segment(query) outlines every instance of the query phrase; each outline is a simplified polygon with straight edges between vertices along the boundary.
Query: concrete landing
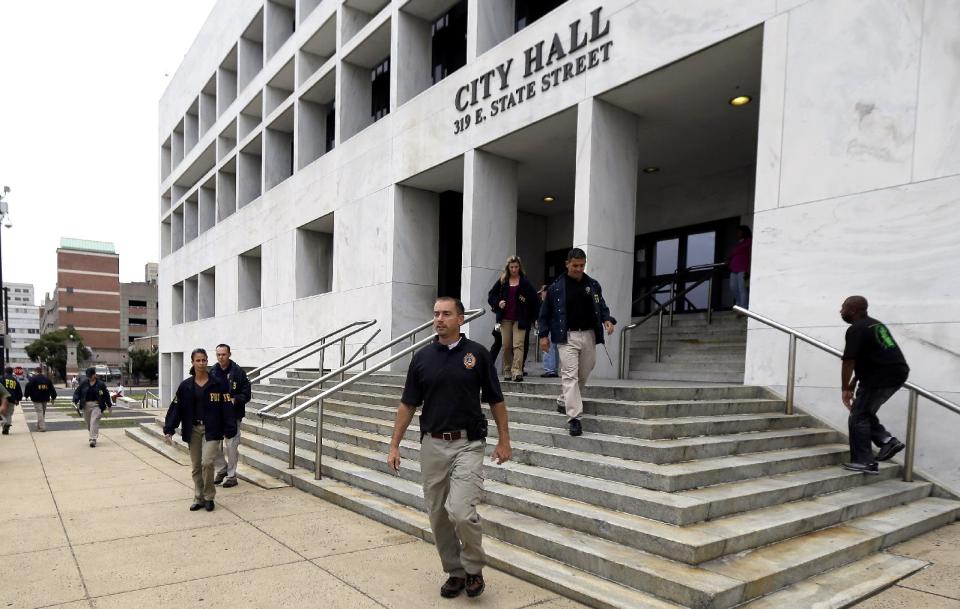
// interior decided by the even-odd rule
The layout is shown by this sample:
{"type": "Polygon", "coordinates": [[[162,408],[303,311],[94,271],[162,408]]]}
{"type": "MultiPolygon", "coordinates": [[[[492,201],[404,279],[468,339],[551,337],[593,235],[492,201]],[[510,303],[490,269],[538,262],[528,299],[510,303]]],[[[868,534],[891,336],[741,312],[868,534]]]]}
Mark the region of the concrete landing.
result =
{"type": "Polygon", "coordinates": [[[200,606],[210,609],[261,609],[461,607],[563,609],[584,609],[581,605],[494,569],[486,568],[487,591],[478,599],[441,600],[438,591],[444,578],[434,546],[294,488],[265,489],[244,482],[232,489],[218,489],[214,513],[187,511],[193,495],[189,469],[126,436],[123,429],[103,429],[97,448],[89,449],[82,429],[28,433],[23,414],[16,412],[12,434],[0,437],[0,476],[5,518],[0,520],[0,561],[17,569],[0,587],[0,608],[121,609],[136,607],[167,609],[200,606]]]}

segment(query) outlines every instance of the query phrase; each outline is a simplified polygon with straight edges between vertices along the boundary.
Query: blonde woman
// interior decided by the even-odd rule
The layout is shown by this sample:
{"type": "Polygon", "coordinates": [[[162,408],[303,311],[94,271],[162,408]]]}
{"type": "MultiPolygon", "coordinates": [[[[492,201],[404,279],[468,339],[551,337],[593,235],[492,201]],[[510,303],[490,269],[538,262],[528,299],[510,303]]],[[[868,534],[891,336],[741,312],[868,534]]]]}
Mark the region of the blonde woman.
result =
{"type": "Polygon", "coordinates": [[[504,268],[499,278],[488,293],[488,302],[496,315],[496,320],[500,327],[503,347],[503,380],[522,381],[523,354],[527,331],[538,315],[539,303],[535,289],[525,276],[520,258],[514,255],[507,258],[504,268]]]}

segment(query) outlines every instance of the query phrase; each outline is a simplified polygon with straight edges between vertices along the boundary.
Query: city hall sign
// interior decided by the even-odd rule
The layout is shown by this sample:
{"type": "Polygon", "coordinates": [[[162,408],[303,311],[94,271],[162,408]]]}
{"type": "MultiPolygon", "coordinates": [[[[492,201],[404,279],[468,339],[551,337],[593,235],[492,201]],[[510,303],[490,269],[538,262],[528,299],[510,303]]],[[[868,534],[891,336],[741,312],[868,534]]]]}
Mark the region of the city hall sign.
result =
{"type": "Polygon", "coordinates": [[[456,110],[462,114],[454,123],[454,133],[458,134],[475,125],[502,114],[532,98],[545,93],[609,60],[613,40],[603,40],[609,36],[610,22],[601,18],[602,6],[590,12],[589,19],[581,19],[569,24],[569,32],[555,33],[551,40],[541,40],[525,50],[521,62],[511,58],[460,87],[456,93],[454,101],[456,110]],[[511,76],[520,73],[519,66],[522,62],[523,67],[522,76],[523,83],[517,86],[511,84],[511,76]]]}

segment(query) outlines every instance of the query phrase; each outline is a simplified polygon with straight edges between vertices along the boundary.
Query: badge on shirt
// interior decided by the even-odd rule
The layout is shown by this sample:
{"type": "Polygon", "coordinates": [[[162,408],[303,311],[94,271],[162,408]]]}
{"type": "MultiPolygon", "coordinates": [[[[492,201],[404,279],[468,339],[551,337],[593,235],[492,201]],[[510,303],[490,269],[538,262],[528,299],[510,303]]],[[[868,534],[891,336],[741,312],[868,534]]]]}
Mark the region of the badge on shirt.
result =
{"type": "Polygon", "coordinates": [[[469,370],[473,369],[476,364],[476,359],[475,355],[471,353],[467,353],[464,357],[463,362],[465,368],[469,370]]]}
{"type": "Polygon", "coordinates": [[[586,285],[584,289],[587,294],[590,294],[591,292],[591,287],[586,285]]]}

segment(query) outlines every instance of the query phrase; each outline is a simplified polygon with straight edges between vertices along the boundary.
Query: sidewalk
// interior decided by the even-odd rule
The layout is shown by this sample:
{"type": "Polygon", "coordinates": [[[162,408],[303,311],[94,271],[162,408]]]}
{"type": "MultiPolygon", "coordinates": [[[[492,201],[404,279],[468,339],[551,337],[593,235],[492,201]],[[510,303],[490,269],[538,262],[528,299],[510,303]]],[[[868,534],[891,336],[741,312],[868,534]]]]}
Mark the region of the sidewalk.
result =
{"type": "MultiPolygon", "coordinates": [[[[89,448],[84,430],[67,430],[28,434],[24,416],[18,408],[11,435],[0,437],[0,473],[4,519],[0,519],[0,561],[13,571],[0,588],[0,607],[78,609],[176,608],[197,606],[209,609],[396,608],[580,609],[584,606],[495,570],[486,568],[487,591],[479,598],[440,599],[438,589],[444,578],[434,546],[290,487],[266,490],[245,482],[233,489],[218,489],[215,512],[188,512],[193,493],[189,469],[127,438],[122,429],[103,429],[96,449],[89,448]]],[[[857,606],[861,609],[960,609],[960,522],[893,547],[887,551],[929,561],[935,564],[857,606]]]]}
{"type": "Polygon", "coordinates": [[[188,512],[193,487],[188,466],[179,465],[126,437],[122,429],[103,429],[96,449],[89,448],[84,430],[70,430],[28,434],[23,415],[18,408],[11,435],[0,437],[0,472],[4,518],[0,520],[0,559],[9,573],[0,589],[0,607],[78,609],[177,608],[193,606],[217,609],[382,608],[477,607],[496,608],[579,609],[584,606],[492,569],[486,569],[487,591],[477,599],[460,598],[450,601],[439,597],[439,587],[444,578],[433,546],[290,487],[268,490],[244,483],[232,489],[218,489],[215,512],[188,512]]]}

